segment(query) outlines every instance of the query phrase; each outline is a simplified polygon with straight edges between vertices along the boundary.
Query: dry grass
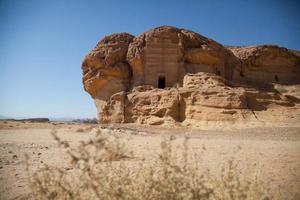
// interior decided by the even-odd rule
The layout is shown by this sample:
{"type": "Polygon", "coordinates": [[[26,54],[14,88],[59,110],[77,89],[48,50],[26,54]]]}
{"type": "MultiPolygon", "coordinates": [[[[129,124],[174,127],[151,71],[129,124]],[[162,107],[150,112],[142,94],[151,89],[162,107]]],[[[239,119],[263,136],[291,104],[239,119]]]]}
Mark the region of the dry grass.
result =
{"type": "Polygon", "coordinates": [[[109,200],[120,199],[170,200],[168,199],[181,200],[190,200],[203,199],[210,200],[249,199],[253,200],[264,199],[280,199],[278,193],[266,184],[259,181],[257,175],[250,179],[243,175],[238,169],[238,164],[233,158],[222,169],[219,176],[210,174],[208,170],[199,168],[199,162],[205,162],[199,154],[191,154],[188,148],[188,138],[186,138],[181,146],[174,148],[174,143],[175,137],[161,142],[161,152],[155,160],[143,159],[136,161],[128,151],[123,141],[119,138],[100,133],[93,139],[87,142],[82,142],[80,146],[76,149],[71,149],[69,144],[56,136],[55,132],[53,132],[54,137],[61,146],[66,149],[71,159],[74,166],[74,170],[66,171],[60,168],[46,167],[30,175],[30,183],[32,191],[32,196],[38,199],[102,199],[109,200]]]}
{"type": "Polygon", "coordinates": [[[94,128],[96,127],[93,126],[87,126],[89,127],[80,128],[76,129],[76,132],[89,132],[94,128]]]}
{"type": "Polygon", "coordinates": [[[85,132],[85,129],[81,128],[79,128],[75,131],[78,132],[85,132]]]}

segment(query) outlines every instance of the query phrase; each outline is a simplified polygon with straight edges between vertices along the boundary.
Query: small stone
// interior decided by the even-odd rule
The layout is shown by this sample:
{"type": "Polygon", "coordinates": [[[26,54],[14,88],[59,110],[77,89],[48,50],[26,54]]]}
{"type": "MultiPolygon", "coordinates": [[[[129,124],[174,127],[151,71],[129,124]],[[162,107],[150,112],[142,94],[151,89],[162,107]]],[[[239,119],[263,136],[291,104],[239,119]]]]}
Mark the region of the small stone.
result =
{"type": "Polygon", "coordinates": [[[71,167],[66,167],[64,168],[67,172],[68,171],[72,169],[74,168],[71,167]]]}

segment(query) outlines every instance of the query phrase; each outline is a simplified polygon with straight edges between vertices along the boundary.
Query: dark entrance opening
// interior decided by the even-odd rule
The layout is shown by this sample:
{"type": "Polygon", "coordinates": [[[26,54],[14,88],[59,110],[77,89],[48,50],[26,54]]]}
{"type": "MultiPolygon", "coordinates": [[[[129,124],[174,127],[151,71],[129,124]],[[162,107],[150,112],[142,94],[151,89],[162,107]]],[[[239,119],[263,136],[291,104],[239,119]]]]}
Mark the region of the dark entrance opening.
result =
{"type": "Polygon", "coordinates": [[[161,75],[158,77],[158,88],[163,88],[161,89],[165,88],[165,76],[161,75]]]}
{"type": "Polygon", "coordinates": [[[240,77],[244,77],[244,75],[243,71],[240,71],[240,77]]]}

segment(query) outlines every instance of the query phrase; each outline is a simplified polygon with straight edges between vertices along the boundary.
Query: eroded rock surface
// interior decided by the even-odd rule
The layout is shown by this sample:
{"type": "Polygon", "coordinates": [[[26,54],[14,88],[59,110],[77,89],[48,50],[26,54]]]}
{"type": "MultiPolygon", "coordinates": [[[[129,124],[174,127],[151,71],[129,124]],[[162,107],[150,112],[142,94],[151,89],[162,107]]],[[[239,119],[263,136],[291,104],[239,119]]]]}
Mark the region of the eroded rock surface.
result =
{"type": "Polygon", "coordinates": [[[254,85],[259,86],[270,83],[291,84],[300,84],[300,58],[295,51],[290,50],[274,45],[262,45],[260,46],[238,47],[228,47],[241,62],[240,66],[236,68],[238,73],[235,74],[234,80],[249,83],[254,85]]]}
{"type": "Polygon", "coordinates": [[[299,52],[272,45],[241,47],[224,46],[210,39],[188,30],[167,26],[163,26],[151,30],[136,37],[126,33],[113,34],[102,39],[92,51],[85,58],[82,65],[84,88],[94,99],[99,115],[100,123],[134,123],[156,125],[171,125],[175,124],[190,125],[206,122],[246,122],[252,120],[263,122],[275,120],[290,120],[300,122],[299,110],[300,96],[300,61],[299,52]]]}

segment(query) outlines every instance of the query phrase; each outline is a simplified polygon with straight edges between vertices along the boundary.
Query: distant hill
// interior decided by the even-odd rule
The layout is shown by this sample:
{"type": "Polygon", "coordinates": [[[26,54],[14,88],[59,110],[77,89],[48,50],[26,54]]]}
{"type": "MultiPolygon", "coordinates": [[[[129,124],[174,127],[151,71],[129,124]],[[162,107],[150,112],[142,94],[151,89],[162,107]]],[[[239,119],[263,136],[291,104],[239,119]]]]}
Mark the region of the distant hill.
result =
{"type": "Polygon", "coordinates": [[[66,122],[71,121],[77,118],[65,117],[52,117],[54,118],[49,118],[51,122],[52,121],[65,121],[66,122]]]}

